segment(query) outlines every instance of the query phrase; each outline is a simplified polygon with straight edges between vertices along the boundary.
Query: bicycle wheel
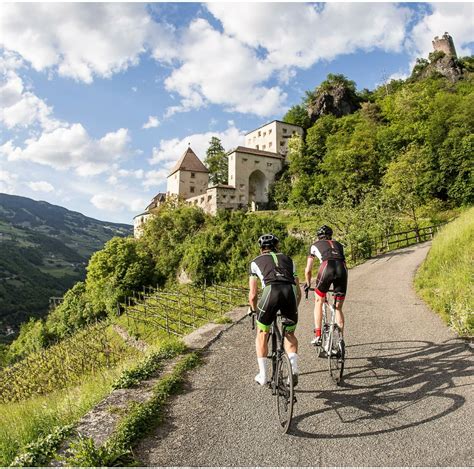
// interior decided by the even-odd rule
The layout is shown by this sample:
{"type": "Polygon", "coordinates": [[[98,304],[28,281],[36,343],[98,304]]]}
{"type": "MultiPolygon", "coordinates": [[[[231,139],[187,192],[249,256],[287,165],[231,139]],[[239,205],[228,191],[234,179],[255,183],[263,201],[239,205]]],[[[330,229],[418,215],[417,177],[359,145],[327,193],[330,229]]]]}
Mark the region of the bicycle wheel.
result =
{"type": "Polygon", "coordinates": [[[328,362],[330,374],[332,378],[336,384],[340,384],[342,378],[344,367],[345,349],[345,345],[343,340],[341,336],[339,327],[335,325],[332,333],[330,342],[328,350],[328,362]]]}
{"type": "Polygon", "coordinates": [[[290,426],[293,412],[294,396],[294,391],[292,370],[290,360],[286,353],[282,353],[279,360],[277,362],[276,377],[276,395],[278,416],[280,425],[284,434],[287,432],[290,426]]]}

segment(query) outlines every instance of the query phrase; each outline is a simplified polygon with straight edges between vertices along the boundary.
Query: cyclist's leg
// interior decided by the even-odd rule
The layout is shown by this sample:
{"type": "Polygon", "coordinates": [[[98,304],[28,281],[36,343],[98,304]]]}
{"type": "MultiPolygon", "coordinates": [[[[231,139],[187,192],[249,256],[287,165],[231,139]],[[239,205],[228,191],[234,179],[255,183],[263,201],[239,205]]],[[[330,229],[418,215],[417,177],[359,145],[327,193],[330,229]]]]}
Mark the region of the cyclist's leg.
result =
{"type": "Polygon", "coordinates": [[[321,337],[323,306],[326,296],[326,294],[330,287],[333,279],[334,273],[333,275],[334,267],[332,261],[326,261],[321,264],[318,274],[315,290],[315,306],[314,310],[315,330],[315,338],[321,337]]]}
{"type": "Polygon", "coordinates": [[[342,332],[344,328],[344,316],[342,310],[346,294],[348,277],[347,272],[347,268],[344,262],[337,262],[336,277],[334,281],[334,287],[336,303],[336,321],[342,332]]]}
{"type": "Polygon", "coordinates": [[[293,374],[295,375],[294,380],[295,385],[297,384],[298,366],[298,341],[295,335],[295,330],[297,326],[298,319],[297,302],[297,294],[295,285],[286,285],[279,288],[280,293],[279,298],[279,306],[282,316],[282,322],[285,333],[284,348],[290,360],[293,374]]]}
{"type": "Polygon", "coordinates": [[[268,336],[271,325],[275,317],[276,311],[273,298],[271,285],[267,285],[262,292],[262,296],[257,306],[258,315],[257,318],[257,331],[255,345],[256,343],[256,352],[259,369],[259,373],[256,375],[255,380],[262,385],[266,383],[267,379],[266,366],[268,351],[268,336]]]}

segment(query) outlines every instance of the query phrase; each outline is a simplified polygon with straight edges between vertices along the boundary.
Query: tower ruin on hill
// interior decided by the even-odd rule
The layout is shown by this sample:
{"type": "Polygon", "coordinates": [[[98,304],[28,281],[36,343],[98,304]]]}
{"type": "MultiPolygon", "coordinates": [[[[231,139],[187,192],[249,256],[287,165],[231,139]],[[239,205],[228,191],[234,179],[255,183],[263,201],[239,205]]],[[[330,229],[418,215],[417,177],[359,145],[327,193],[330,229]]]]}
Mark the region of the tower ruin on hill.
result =
{"type": "Polygon", "coordinates": [[[441,38],[436,36],[432,42],[433,47],[435,52],[438,51],[444,52],[446,56],[457,58],[456,52],[453,39],[446,31],[441,38]]]}

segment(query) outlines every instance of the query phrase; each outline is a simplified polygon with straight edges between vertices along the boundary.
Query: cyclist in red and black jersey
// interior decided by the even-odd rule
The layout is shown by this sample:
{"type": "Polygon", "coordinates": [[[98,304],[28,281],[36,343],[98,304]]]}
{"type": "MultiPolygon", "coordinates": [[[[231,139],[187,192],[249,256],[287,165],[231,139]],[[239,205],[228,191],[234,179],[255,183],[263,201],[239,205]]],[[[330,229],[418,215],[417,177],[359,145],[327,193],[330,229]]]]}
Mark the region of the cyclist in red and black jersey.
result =
{"type": "Polygon", "coordinates": [[[314,313],[315,327],[314,332],[315,336],[311,343],[318,346],[321,342],[322,308],[326,294],[332,284],[334,288],[336,303],[336,321],[342,332],[344,324],[344,317],[342,312],[342,308],[347,289],[348,274],[345,261],[344,250],[342,244],[332,239],[333,231],[330,227],[324,225],[317,230],[317,240],[310,246],[305,273],[305,291],[309,290],[311,283],[314,258],[317,257],[320,262],[320,266],[316,280],[315,291],[315,306],[314,313]]]}

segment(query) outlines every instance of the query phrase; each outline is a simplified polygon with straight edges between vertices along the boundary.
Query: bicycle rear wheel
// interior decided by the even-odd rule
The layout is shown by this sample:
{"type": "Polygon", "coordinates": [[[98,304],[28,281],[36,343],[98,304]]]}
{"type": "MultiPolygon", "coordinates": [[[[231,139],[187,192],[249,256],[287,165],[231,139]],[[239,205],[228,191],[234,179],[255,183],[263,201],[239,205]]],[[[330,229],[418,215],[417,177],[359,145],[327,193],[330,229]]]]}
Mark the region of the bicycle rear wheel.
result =
{"type": "Polygon", "coordinates": [[[279,423],[282,429],[283,433],[287,432],[290,426],[292,418],[294,401],[294,388],[292,370],[290,360],[286,353],[282,353],[281,357],[277,362],[276,374],[275,378],[276,384],[276,395],[279,423]]]}
{"type": "Polygon", "coordinates": [[[343,375],[345,354],[345,345],[344,341],[341,336],[340,330],[338,326],[335,326],[333,331],[332,338],[328,352],[328,361],[330,374],[333,380],[336,384],[340,384],[343,375]]]}

